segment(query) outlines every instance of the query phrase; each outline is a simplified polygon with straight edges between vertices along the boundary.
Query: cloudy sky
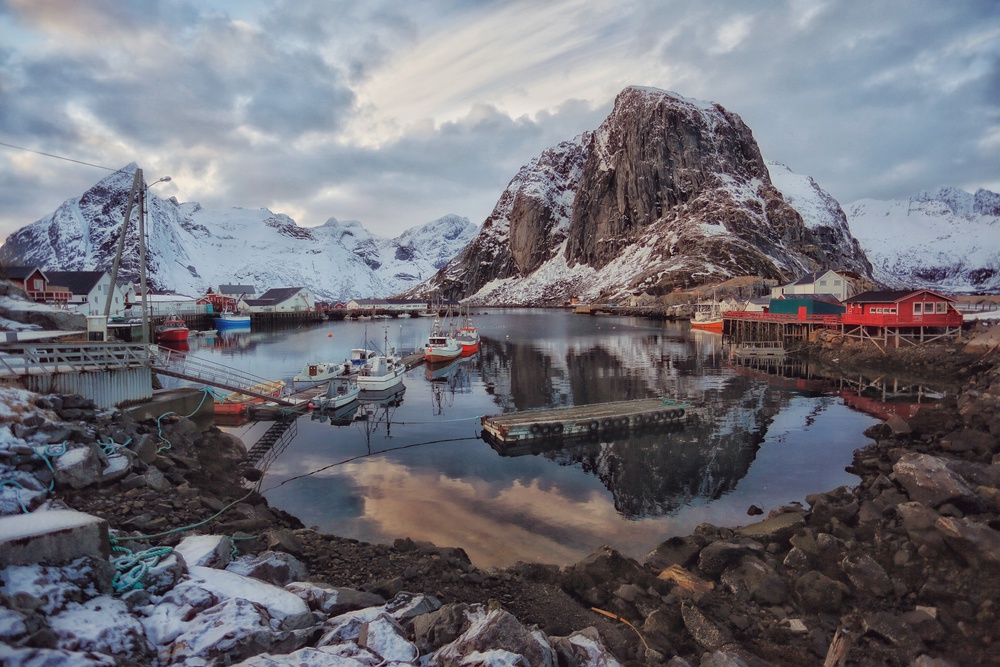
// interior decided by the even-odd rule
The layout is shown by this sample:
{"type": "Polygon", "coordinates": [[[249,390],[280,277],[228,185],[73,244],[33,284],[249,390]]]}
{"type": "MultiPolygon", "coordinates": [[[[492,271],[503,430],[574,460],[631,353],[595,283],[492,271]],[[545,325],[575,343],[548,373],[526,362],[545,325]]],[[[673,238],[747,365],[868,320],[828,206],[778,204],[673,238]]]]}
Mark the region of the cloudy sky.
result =
{"type": "MultiPolygon", "coordinates": [[[[764,155],[814,178],[843,204],[865,197],[902,198],[942,185],[1000,190],[1000,9],[995,0],[967,1],[792,0],[750,3],[743,0],[413,0],[0,0],[0,143],[115,169],[135,160],[151,181],[168,174],[174,180],[156,186],[158,194],[215,207],[270,208],[311,227],[332,218],[355,219],[384,237],[454,212],[480,225],[517,169],[545,148],[596,127],[610,110],[616,93],[629,84],[656,87],[719,103],[740,115],[753,131],[764,155]]],[[[41,217],[109,173],[101,169],[0,145],[0,238],[41,217]]]]}

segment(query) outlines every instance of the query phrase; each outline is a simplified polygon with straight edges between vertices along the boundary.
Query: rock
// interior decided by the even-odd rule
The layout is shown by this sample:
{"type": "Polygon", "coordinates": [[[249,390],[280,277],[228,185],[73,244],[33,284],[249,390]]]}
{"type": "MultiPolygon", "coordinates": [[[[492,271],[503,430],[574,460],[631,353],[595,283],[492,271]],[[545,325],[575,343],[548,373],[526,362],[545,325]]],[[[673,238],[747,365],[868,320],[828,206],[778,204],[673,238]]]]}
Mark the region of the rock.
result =
{"type": "Polygon", "coordinates": [[[189,566],[202,566],[223,569],[230,563],[233,543],[229,537],[218,535],[201,535],[185,537],[173,550],[181,555],[189,566]]]}
{"type": "Polygon", "coordinates": [[[841,560],[841,566],[851,582],[859,591],[879,597],[884,597],[893,590],[890,580],[884,569],[870,555],[864,554],[850,555],[841,560]]]}
{"type": "Polygon", "coordinates": [[[863,624],[865,632],[874,634],[888,641],[894,646],[905,653],[907,660],[912,660],[921,652],[926,650],[920,639],[902,619],[888,612],[878,612],[864,617],[863,624]]]}
{"type": "Polygon", "coordinates": [[[701,536],[691,535],[683,537],[673,537],[663,542],[647,555],[645,560],[646,565],[654,570],[662,570],[676,564],[686,568],[693,565],[699,552],[707,544],[707,540],[701,536]]]}
{"type": "Polygon", "coordinates": [[[74,489],[80,489],[93,485],[100,479],[102,472],[102,467],[99,457],[92,447],[86,446],[68,448],[64,454],[55,459],[55,478],[57,484],[67,485],[74,489]]]}
{"type": "Polygon", "coordinates": [[[335,587],[324,584],[298,581],[290,583],[284,586],[285,590],[296,595],[308,605],[310,609],[321,612],[328,617],[335,617],[348,612],[370,607],[381,607],[385,602],[384,598],[373,593],[369,593],[352,589],[335,587]]]}
{"type": "Polygon", "coordinates": [[[702,572],[711,576],[718,576],[726,569],[747,555],[754,554],[760,554],[764,551],[759,544],[755,542],[720,541],[711,543],[699,553],[698,565],[702,572]]]}
{"type": "Polygon", "coordinates": [[[946,460],[932,455],[908,452],[902,455],[893,467],[893,471],[898,481],[906,490],[911,500],[936,507],[950,501],[975,495],[963,479],[948,468],[946,460]]]}
{"type": "Polygon", "coordinates": [[[393,617],[383,612],[375,618],[363,624],[357,639],[357,645],[374,653],[387,663],[394,662],[414,662],[419,654],[417,648],[406,639],[406,632],[393,617]]]}
{"type": "Polygon", "coordinates": [[[941,517],[935,523],[935,528],[955,550],[960,555],[972,566],[977,566],[981,564],[1000,564],[1000,533],[987,525],[973,522],[967,519],[957,519],[949,517],[941,517]]]}
{"type": "Polygon", "coordinates": [[[843,584],[828,577],[817,571],[809,571],[795,581],[795,590],[803,609],[810,612],[839,614],[844,596],[848,593],[847,587],[843,584]]]}
{"type": "Polygon", "coordinates": [[[486,665],[490,663],[470,661],[466,659],[474,654],[486,655],[491,652],[502,651],[510,655],[508,664],[514,665],[518,655],[525,665],[536,667],[555,667],[557,658],[555,651],[543,634],[531,632],[521,625],[513,615],[501,609],[496,608],[488,610],[477,604],[468,611],[470,626],[457,639],[441,648],[433,655],[431,662],[442,667],[464,667],[472,665],[486,665]]]}
{"type": "Polygon", "coordinates": [[[419,616],[413,619],[413,631],[416,644],[422,653],[430,653],[445,645],[455,641],[471,624],[469,617],[470,607],[466,604],[458,604],[454,603],[443,606],[436,611],[419,616]]]}
{"type": "Polygon", "coordinates": [[[611,667],[621,667],[619,662],[606,648],[597,630],[592,627],[588,627],[564,637],[549,638],[558,656],[558,665],[569,665],[611,667]]]}
{"type": "Polygon", "coordinates": [[[889,416],[885,423],[893,435],[904,435],[912,433],[912,429],[906,421],[897,415],[894,414],[889,416]]]}
{"type": "Polygon", "coordinates": [[[774,541],[786,542],[805,521],[803,515],[798,512],[787,512],[759,522],[738,528],[737,533],[742,536],[768,542],[774,541]]]}
{"type": "Polygon", "coordinates": [[[703,654],[700,663],[700,667],[748,667],[747,663],[740,657],[736,654],[731,652],[716,651],[703,654]]]}
{"type": "Polygon", "coordinates": [[[756,602],[765,605],[782,605],[787,598],[787,589],[784,579],[764,562],[753,556],[746,556],[740,562],[738,566],[726,570],[721,577],[722,583],[734,593],[738,595],[742,594],[748,596],[756,602]]]}
{"type": "Polygon", "coordinates": [[[715,623],[699,609],[689,604],[684,604],[681,609],[681,613],[685,628],[696,642],[706,650],[713,651],[720,649],[732,642],[733,638],[730,632],[725,628],[715,623]]]}
{"type": "Polygon", "coordinates": [[[276,529],[272,528],[264,532],[264,538],[267,544],[267,548],[272,551],[283,551],[293,555],[301,555],[302,551],[302,543],[292,531],[283,529],[276,529]]]}
{"type": "Polygon", "coordinates": [[[289,553],[278,551],[268,551],[254,556],[244,556],[234,560],[225,566],[225,570],[238,574],[267,582],[276,586],[282,587],[296,581],[304,581],[308,576],[308,571],[303,563],[289,553]]]}
{"type": "Polygon", "coordinates": [[[436,611],[442,607],[441,603],[437,598],[427,595],[401,592],[383,606],[395,620],[402,622],[407,621],[416,617],[436,611]]]}
{"type": "Polygon", "coordinates": [[[968,429],[964,429],[949,434],[940,439],[940,446],[946,451],[954,453],[974,452],[980,454],[987,454],[995,450],[997,446],[997,438],[986,432],[968,429]]]}

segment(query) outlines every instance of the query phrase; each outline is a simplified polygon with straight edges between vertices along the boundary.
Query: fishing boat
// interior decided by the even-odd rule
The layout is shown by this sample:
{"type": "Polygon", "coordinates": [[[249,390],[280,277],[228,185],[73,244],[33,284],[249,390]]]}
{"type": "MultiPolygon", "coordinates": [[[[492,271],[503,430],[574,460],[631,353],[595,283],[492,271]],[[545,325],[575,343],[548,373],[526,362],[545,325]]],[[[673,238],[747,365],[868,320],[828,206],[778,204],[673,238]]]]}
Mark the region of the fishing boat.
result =
{"type": "Polygon", "coordinates": [[[349,375],[340,375],[330,379],[329,385],[325,394],[315,400],[315,406],[321,409],[337,409],[347,405],[357,400],[360,394],[360,387],[355,376],[349,375]]]}
{"type": "Polygon", "coordinates": [[[350,362],[345,361],[343,362],[311,362],[306,364],[300,373],[292,378],[294,387],[299,383],[316,383],[330,380],[336,377],[346,375],[352,372],[353,368],[350,362]]]}
{"type": "Polygon", "coordinates": [[[355,372],[367,363],[371,359],[379,354],[374,350],[366,348],[356,348],[351,350],[350,364],[354,367],[355,372]]]}
{"type": "Polygon", "coordinates": [[[406,370],[405,365],[400,358],[394,355],[385,355],[379,354],[369,360],[360,370],[357,375],[357,383],[362,391],[379,391],[391,388],[402,383],[403,376],[406,370]]]}
{"type": "Polygon", "coordinates": [[[166,318],[164,322],[155,328],[156,339],[161,342],[173,342],[188,341],[189,330],[184,320],[176,315],[171,315],[166,318]]]}
{"type": "Polygon", "coordinates": [[[691,328],[716,333],[723,333],[723,320],[721,308],[720,304],[711,304],[703,310],[695,310],[691,319],[691,328]]]}
{"type": "Polygon", "coordinates": [[[426,362],[431,363],[444,362],[459,357],[462,353],[462,346],[450,331],[445,331],[441,325],[440,318],[436,316],[426,345],[424,349],[424,358],[426,362]]]}
{"type": "Polygon", "coordinates": [[[226,310],[219,313],[218,317],[213,318],[217,330],[228,328],[246,328],[250,327],[251,319],[249,314],[241,314],[226,310]]]}
{"type": "Polygon", "coordinates": [[[461,356],[466,357],[472,355],[479,351],[480,338],[478,331],[474,324],[472,323],[471,316],[467,313],[462,326],[455,335],[455,338],[461,347],[461,356]]]}

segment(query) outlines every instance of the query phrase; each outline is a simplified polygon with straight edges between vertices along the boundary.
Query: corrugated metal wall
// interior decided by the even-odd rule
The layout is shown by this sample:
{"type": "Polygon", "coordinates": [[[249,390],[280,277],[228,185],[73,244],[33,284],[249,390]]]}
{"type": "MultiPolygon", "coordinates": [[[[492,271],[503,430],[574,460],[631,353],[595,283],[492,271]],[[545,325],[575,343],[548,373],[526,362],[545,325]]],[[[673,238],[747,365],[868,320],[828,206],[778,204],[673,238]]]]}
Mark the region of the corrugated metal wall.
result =
{"type": "Polygon", "coordinates": [[[148,366],[122,369],[112,369],[90,372],[68,373],[22,376],[21,383],[30,390],[39,393],[79,394],[94,401],[101,408],[118,407],[152,399],[152,373],[148,366]]]}

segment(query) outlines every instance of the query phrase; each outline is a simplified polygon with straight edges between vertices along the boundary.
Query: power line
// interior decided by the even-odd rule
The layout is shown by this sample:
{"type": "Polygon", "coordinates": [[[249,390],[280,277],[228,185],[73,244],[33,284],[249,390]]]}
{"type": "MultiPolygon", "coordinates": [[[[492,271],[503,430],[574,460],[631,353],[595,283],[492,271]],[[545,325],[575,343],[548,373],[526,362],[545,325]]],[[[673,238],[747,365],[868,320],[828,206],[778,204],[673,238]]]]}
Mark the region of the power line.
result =
{"type": "Polygon", "coordinates": [[[43,152],[9,144],[4,142],[0,142],[0,145],[24,151],[75,163],[114,172],[119,170],[99,165],[86,162],[48,153],[43,152]]]}

